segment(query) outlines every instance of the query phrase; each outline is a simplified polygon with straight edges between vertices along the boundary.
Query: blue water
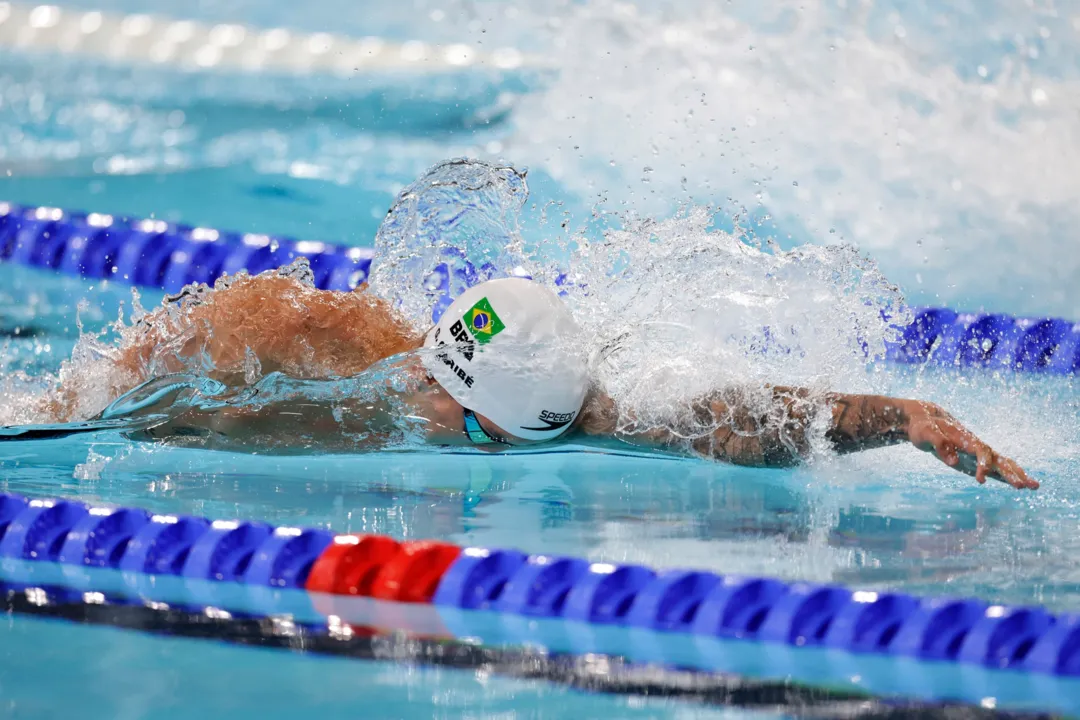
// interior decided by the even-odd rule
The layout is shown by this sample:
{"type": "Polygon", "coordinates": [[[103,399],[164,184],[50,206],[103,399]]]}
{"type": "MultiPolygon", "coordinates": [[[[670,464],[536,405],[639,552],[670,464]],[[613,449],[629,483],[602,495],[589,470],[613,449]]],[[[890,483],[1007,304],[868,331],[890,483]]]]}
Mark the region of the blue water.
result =
{"type": "Polygon", "coordinates": [[[455,671],[302,656],[268,650],[240,649],[198,640],[163,640],[129,632],[26,619],[6,628],[0,689],[4,697],[3,714],[10,717],[172,718],[246,716],[281,718],[315,714],[327,717],[487,717],[513,713],[515,717],[595,717],[616,712],[620,717],[648,718],[673,713],[680,717],[710,717],[723,715],[692,707],[672,708],[643,698],[613,698],[572,691],[539,682],[514,681],[455,671]],[[57,685],[65,688],[58,698],[57,685]]]}
{"type": "MultiPolygon", "coordinates": [[[[396,192],[436,161],[462,154],[506,159],[531,170],[522,232],[529,238],[618,223],[614,211],[667,216],[683,202],[711,203],[781,243],[855,241],[913,301],[1078,318],[1078,267],[1064,243],[1074,225],[1076,138],[1068,90],[1077,70],[1075,26],[1067,12],[982,2],[974,19],[964,3],[831,2],[803,11],[797,3],[662,4],[633,13],[604,3],[539,3],[513,11],[500,2],[442,8],[428,5],[246,2],[145,4],[130,0],[76,6],[352,34],[517,46],[559,58],[552,69],[506,77],[417,75],[281,83],[257,75],[226,78],[6,51],[0,77],[0,171],[0,198],[368,246],[396,192]],[[117,157],[141,160],[137,171],[109,171],[117,157]],[[716,37],[693,37],[694,26],[711,24],[716,37]]],[[[640,563],[956,595],[1080,612],[1080,520],[1078,399],[1072,380],[877,368],[877,387],[938,401],[1044,482],[1035,495],[975,484],[909,448],[889,449],[786,471],[747,470],[704,462],[567,452],[493,457],[405,453],[350,457],[258,457],[141,445],[106,435],[0,446],[0,491],[147,507],[156,511],[259,520],[640,563]]],[[[13,717],[189,717],[244,712],[272,717],[314,712],[394,717],[596,717],[693,717],[714,712],[683,703],[594,695],[466,672],[307,657],[14,617],[4,625],[0,667],[0,714],[13,717]]],[[[112,322],[130,290],[0,265],[0,328],[34,327],[40,334],[3,341],[0,372],[55,370],[75,344],[75,303],[88,330],[112,322]]]]}

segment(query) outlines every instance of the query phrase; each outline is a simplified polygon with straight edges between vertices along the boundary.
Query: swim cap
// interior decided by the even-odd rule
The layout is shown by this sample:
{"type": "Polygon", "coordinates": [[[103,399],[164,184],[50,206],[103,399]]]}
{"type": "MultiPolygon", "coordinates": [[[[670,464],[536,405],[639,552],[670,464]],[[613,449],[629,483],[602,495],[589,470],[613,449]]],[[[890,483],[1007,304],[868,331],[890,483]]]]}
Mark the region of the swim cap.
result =
{"type": "Polygon", "coordinates": [[[521,278],[491,280],[468,289],[449,306],[438,323],[425,338],[424,348],[442,348],[437,352],[425,353],[423,360],[429,372],[453,398],[467,408],[482,414],[514,436],[530,440],[552,440],[567,430],[580,411],[588,386],[588,373],[581,351],[580,331],[568,309],[554,292],[535,282],[521,278]]]}

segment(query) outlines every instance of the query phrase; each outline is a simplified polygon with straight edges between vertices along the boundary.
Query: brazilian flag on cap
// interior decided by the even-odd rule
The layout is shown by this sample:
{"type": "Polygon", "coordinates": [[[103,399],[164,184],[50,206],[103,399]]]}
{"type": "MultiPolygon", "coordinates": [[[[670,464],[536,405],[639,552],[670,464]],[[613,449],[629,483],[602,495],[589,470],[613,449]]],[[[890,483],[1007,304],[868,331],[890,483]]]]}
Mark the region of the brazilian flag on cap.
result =
{"type": "Polygon", "coordinates": [[[471,333],[479,344],[486,344],[496,335],[506,328],[493,309],[488,299],[484,297],[471,307],[466,313],[464,318],[471,333]]]}

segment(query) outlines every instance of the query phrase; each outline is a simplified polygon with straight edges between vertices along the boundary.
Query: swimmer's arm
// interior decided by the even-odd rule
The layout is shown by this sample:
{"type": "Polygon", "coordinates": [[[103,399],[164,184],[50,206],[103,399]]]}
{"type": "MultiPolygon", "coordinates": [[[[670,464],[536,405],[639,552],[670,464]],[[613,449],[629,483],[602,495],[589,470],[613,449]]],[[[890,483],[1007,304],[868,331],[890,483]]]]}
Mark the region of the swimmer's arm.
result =
{"type": "Polygon", "coordinates": [[[277,373],[235,394],[227,392],[210,397],[161,424],[134,434],[135,439],[158,440],[213,449],[268,454],[307,452],[369,452],[420,440],[433,419],[447,414],[461,418],[461,408],[431,379],[415,355],[404,355],[379,364],[371,374],[329,381],[297,379],[277,373]]]}
{"type": "Polygon", "coordinates": [[[388,409],[380,404],[343,402],[331,403],[303,400],[285,400],[254,407],[227,406],[212,408],[193,408],[166,423],[130,434],[133,439],[165,441],[174,445],[196,446],[207,449],[262,454],[292,454],[315,451],[327,453],[350,453],[380,450],[386,446],[387,432],[379,432],[392,424],[388,409]]]}
{"type": "Polygon", "coordinates": [[[925,451],[932,452],[946,464],[975,477],[982,484],[989,476],[1021,489],[1039,487],[1013,460],[998,454],[936,404],[874,395],[828,394],[823,401],[811,399],[807,389],[772,386],[772,410],[782,413],[783,421],[769,423],[733,393],[722,393],[695,403],[693,407],[697,427],[720,426],[712,432],[701,436],[691,428],[653,429],[641,432],[617,430],[615,407],[609,397],[591,398],[579,427],[587,434],[612,436],[634,443],[675,450],[688,448],[697,454],[752,467],[788,467],[796,464],[810,454],[809,435],[821,412],[828,412],[825,436],[837,452],[844,454],[909,442],[925,451]]]}
{"type": "Polygon", "coordinates": [[[946,465],[972,476],[982,485],[988,477],[999,480],[1019,489],[1036,489],[1040,486],[1015,461],[998,453],[937,404],[928,402],[879,396],[833,394],[830,398],[832,405],[832,421],[826,436],[838,451],[844,453],[909,442],[917,448],[933,454],[946,465]]]}

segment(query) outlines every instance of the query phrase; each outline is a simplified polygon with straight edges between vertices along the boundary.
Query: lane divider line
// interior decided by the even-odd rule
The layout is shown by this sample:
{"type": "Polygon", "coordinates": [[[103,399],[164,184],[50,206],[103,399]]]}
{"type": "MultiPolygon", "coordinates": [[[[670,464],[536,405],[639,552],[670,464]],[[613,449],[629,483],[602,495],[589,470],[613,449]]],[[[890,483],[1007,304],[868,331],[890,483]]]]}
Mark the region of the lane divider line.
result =
{"type": "Polygon", "coordinates": [[[254,274],[286,265],[303,256],[309,259],[317,288],[350,291],[366,280],[372,258],[372,249],[334,245],[251,233],[241,234],[150,219],[131,219],[99,213],[70,212],[50,207],[26,207],[0,202],[0,260],[84,277],[158,288],[174,294],[189,283],[213,283],[219,276],[245,271],[254,274]]]}
{"type": "MultiPolygon", "coordinates": [[[[423,636],[374,627],[340,623],[334,616],[323,622],[297,622],[285,616],[254,616],[213,606],[179,605],[141,599],[115,593],[80,592],[61,585],[32,585],[0,581],[0,611],[10,614],[131,630],[161,636],[206,639],[238,645],[344,658],[427,665],[553,683],[591,693],[629,695],[697,703],[712,706],[773,711],[790,709],[805,718],[878,718],[918,720],[960,718],[1043,718],[1045,713],[1020,710],[1005,711],[953,699],[939,701],[808,684],[789,678],[756,678],[743,675],[633,662],[621,656],[594,652],[586,654],[551,652],[541,648],[478,645],[474,639],[423,636]]],[[[1039,700],[1052,707],[1056,699],[1043,698],[1039,700]]]]}
{"type": "Polygon", "coordinates": [[[372,535],[336,535],[326,530],[167,515],[152,515],[136,509],[89,506],[66,500],[25,498],[4,494],[0,498],[0,557],[117,569],[130,572],[354,596],[471,610],[487,610],[517,616],[560,619],[732,640],[745,640],[983,666],[987,668],[1080,677],[1080,615],[1054,615],[1041,607],[1007,607],[972,599],[918,597],[899,592],[871,591],[758,577],[729,576],[694,570],[662,570],[497,549],[466,547],[435,541],[400,541],[372,535]]]}
{"type": "Polygon", "coordinates": [[[507,72],[537,61],[508,46],[487,53],[464,43],[438,45],[417,41],[395,42],[377,37],[354,38],[328,33],[294,33],[282,28],[261,29],[226,23],[213,25],[141,14],[122,15],[62,8],[54,5],[26,5],[0,1],[0,48],[64,53],[113,62],[132,62],[197,71],[275,72],[302,75],[325,73],[346,77],[378,71],[448,72],[477,67],[507,72]]]}
{"type": "MultiPolygon", "coordinates": [[[[173,293],[190,283],[213,283],[218,277],[243,270],[253,274],[285,265],[302,256],[309,259],[319,289],[352,290],[367,279],[373,257],[372,248],[351,247],[250,233],[244,234],[149,219],[131,219],[99,213],[74,212],[52,207],[24,207],[0,201],[0,260],[51,270],[65,274],[158,288],[173,293]]],[[[1058,318],[1019,318],[1001,314],[959,312],[945,308],[915,308],[913,322],[902,328],[900,340],[887,348],[886,359],[898,363],[1052,374],[1075,374],[1080,368],[1080,324],[1058,318]]],[[[462,255],[454,259],[459,281],[465,282],[476,269],[462,255]]],[[[444,292],[449,286],[448,263],[437,268],[444,292]]],[[[435,307],[433,319],[447,306],[449,297],[435,307]]]]}

